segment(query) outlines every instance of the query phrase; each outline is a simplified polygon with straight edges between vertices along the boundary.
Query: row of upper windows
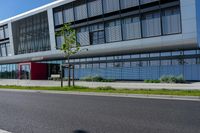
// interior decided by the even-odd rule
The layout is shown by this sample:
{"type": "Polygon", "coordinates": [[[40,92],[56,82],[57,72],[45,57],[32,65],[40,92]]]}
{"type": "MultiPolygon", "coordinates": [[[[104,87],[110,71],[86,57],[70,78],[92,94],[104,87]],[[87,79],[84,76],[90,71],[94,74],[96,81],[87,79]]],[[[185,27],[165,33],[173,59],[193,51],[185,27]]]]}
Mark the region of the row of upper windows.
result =
{"type": "MultiPolygon", "coordinates": [[[[149,37],[165,35],[181,33],[181,23],[180,8],[178,7],[173,7],[165,9],[161,11],[156,11],[139,15],[129,17],[110,21],[104,23],[100,23],[83,27],[77,29],[77,42],[81,44],[81,46],[100,44],[113,42],[125,40],[137,39],[149,37]]],[[[58,48],[62,45],[64,41],[62,36],[57,36],[56,39],[58,48]]]]}
{"type": "MultiPolygon", "coordinates": [[[[139,6],[139,2],[141,5],[144,4],[159,1],[159,0],[88,0],[87,5],[84,1],[82,2],[71,3],[66,6],[59,8],[56,9],[54,13],[54,20],[55,26],[62,25],[63,23],[67,23],[80,20],[85,19],[89,17],[92,17],[104,14],[109,13],[120,10],[121,9],[125,9],[137,6],[139,6]]],[[[161,0],[162,1],[164,0],[161,0]]]]}
{"type": "Polygon", "coordinates": [[[0,29],[0,40],[6,39],[9,38],[8,28],[7,24],[6,26],[1,26],[0,29]]]}

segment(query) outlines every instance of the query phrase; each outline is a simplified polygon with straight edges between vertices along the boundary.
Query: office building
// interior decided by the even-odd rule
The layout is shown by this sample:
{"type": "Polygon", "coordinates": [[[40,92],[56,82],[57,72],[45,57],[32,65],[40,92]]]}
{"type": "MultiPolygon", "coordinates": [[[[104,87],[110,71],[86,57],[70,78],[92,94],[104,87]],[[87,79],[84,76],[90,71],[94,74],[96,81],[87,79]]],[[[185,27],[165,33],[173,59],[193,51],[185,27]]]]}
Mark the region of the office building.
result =
{"type": "Polygon", "coordinates": [[[200,0],[59,0],[46,5],[2,21],[0,23],[0,78],[18,79],[48,79],[51,75],[59,73],[59,64],[65,61],[65,55],[59,50],[63,41],[63,37],[54,35],[66,23],[71,23],[72,27],[76,30],[77,41],[81,44],[81,51],[75,55],[71,57],[70,62],[75,65],[75,75],[76,79],[88,76],[93,76],[97,75],[107,79],[122,80],[135,80],[158,79],[164,75],[183,75],[186,80],[200,80],[200,13],[200,0]]]}

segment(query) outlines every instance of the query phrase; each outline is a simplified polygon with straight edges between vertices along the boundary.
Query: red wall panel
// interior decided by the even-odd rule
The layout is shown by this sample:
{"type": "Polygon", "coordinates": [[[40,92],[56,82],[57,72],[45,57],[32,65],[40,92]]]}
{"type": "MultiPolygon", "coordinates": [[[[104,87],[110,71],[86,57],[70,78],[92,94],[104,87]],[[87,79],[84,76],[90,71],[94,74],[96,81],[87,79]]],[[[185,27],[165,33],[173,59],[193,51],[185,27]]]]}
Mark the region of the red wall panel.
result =
{"type": "Polygon", "coordinates": [[[47,64],[37,63],[31,63],[31,80],[43,80],[48,79],[48,65],[47,64]]]}

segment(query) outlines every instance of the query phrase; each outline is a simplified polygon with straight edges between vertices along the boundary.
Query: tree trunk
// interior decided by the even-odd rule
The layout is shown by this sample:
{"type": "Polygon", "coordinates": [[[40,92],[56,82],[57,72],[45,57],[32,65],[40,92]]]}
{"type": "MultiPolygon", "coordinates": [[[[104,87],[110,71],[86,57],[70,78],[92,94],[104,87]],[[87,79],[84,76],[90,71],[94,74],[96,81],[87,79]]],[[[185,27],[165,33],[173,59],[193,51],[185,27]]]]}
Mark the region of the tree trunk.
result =
{"type": "Polygon", "coordinates": [[[74,65],[72,65],[72,76],[73,86],[75,86],[75,76],[74,69],[74,65]]]}
{"type": "Polygon", "coordinates": [[[63,87],[63,65],[61,63],[60,68],[60,75],[61,83],[61,87],[63,87]]]}
{"type": "Polygon", "coordinates": [[[69,59],[69,55],[68,58],[68,85],[70,88],[71,84],[71,73],[70,75],[71,72],[70,70],[71,68],[69,59]]]}

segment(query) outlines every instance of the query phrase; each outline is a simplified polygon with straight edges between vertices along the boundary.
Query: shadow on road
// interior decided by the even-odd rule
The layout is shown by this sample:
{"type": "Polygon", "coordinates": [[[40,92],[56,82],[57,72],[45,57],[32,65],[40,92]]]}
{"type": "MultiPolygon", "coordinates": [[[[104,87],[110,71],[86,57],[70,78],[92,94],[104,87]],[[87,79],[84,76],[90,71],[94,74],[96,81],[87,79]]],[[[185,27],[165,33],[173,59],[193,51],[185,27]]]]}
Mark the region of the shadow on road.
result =
{"type": "Polygon", "coordinates": [[[73,131],[73,133],[89,133],[89,132],[82,130],[77,130],[73,131]]]}

